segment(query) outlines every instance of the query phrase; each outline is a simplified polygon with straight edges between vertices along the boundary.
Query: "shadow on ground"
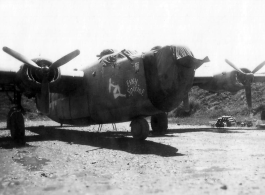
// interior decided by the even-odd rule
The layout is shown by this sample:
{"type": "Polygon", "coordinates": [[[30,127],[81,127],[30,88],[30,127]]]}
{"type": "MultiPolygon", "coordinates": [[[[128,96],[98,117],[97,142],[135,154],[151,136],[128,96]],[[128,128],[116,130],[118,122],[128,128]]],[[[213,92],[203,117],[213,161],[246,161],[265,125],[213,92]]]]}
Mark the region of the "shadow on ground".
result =
{"type": "Polygon", "coordinates": [[[248,129],[244,128],[246,129],[230,128],[188,128],[186,129],[169,129],[166,134],[178,133],[182,133],[199,132],[204,132],[221,133],[246,133],[242,131],[237,131],[240,130],[254,130],[252,129],[248,129]]]}
{"type": "MultiPolygon", "coordinates": [[[[117,131],[109,132],[92,132],[75,130],[70,126],[66,127],[46,126],[47,127],[39,126],[33,127],[27,127],[26,129],[39,135],[34,136],[26,136],[26,140],[24,140],[28,143],[24,146],[19,144],[14,143],[10,137],[0,137],[0,147],[9,149],[13,148],[26,147],[30,147],[29,143],[37,141],[49,141],[56,140],[66,142],[70,144],[77,144],[94,146],[94,147],[110,149],[123,151],[134,154],[150,154],[157,155],[165,157],[176,156],[183,156],[183,154],[177,153],[178,149],[171,146],[155,142],[148,140],[143,141],[139,141],[129,137],[130,133],[126,132],[117,131]]],[[[247,128],[205,128],[187,128],[181,129],[169,129],[165,134],[161,135],[151,134],[150,137],[175,137],[175,135],[185,133],[199,132],[222,133],[246,133],[238,130],[254,130],[247,128]]]]}
{"type": "MultiPolygon", "coordinates": [[[[176,152],[179,150],[171,146],[147,140],[139,141],[129,137],[130,133],[117,131],[118,132],[96,132],[80,131],[72,129],[68,127],[66,129],[58,127],[27,127],[26,129],[39,135],[34,136],[26,136],[25,142],[30,145],[30,142],[41,141],[49,141],[56,140],[66,142],[70,144],[74,144],[87,145],[100,148],[99,149],[103,148],[123,151],[134,154],[150,154],[157,155],[165,157],[180,156],[184,155],[176,152]]],[[[0,147],[5,148],[16,147],[18,146],[10,144],[11,138],[4,137],[0,138],[0,142],[7,144],[0,144],[0,147]]]]}

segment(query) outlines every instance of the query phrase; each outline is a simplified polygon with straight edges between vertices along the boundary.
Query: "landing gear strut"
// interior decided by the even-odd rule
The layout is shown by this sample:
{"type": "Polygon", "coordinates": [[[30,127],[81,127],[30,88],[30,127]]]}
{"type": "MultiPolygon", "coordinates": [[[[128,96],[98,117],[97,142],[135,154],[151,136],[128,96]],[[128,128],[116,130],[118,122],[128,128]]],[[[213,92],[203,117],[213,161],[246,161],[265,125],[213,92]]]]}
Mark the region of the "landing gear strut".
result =
{"type": "Polygon", "coordinates": [[[15,106],[11,108],[8,114],[7,119],[7,128],[10,129],[10,133],[13,140],[18,143],[24,143],[25,137],[25,127],[24,118],[23,116],[24,110],[21,105],[21,93],[15,90],[14,91],[14,97],[13,99],[7,94],[12,104],[15,104],[15,106]]]}
{"type": "Polygon", "coordinates": [[[165,113],[162,113],[158,114],[151,116],[151,126],[154,133],[162,134],[163,133],[167,131],[168,125],[168,121],[167,114],[165,113]]]}
{"type": "Polygon", "coordinates": [[[261,120],[265,120],[265,110],[262,110],[261,115],[261,120]]]}
{"type": "Polygon", "coordinates": [[[134,139],[143,140],[144,140],[148,137],[149,133],[149,127],[148,123],[145,119],[141,118],[136,118],[138,119],[134,119],[131,123],[130,125],[131,127],[131,132],[134,139]]]}

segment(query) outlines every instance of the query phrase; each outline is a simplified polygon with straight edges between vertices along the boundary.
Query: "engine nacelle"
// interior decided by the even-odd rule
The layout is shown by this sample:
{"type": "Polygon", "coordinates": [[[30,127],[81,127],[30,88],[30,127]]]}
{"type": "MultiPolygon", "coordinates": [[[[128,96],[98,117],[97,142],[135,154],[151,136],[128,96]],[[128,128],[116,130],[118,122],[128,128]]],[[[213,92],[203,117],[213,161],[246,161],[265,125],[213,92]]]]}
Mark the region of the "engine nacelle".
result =
{"type": "MultiPolygon", "coordinates": [[[[244,88],[244,85],[241,83],[243,82],[241,74],[234,70],[233,71],[227,72],[223,72],[219,74],[214,75],[214,76],[211,81],[206,82],[204,83],[196,84],[196,85],[205,90],[207,90],[213,92],[223,92],[227,91],[232,92],[236,92],[244,88]]],[[[245,72],[251,72],[248,70],[242,70],[245,72]]]]}
{"type": "MultiPolygon", "coordinates": [[[[25,64],[20,67],[20,69],[18,73],[18,79],[17,83],[18,87],[22,89],[22,91],[25,91],[25,95],[30,96],[31,96],[37,93],[40,93],[41,89],[41,85],[43,77],[43,73],[42,69],[35,68],[25,64]]],[[[56,68],[57,69],[51,69],[48,73],[48,81],[51,85],[53,83],[60,78],[60,70],[56,68]]],[[[40,58],[36,58],[38,59],[33,59],[34,62],[41,67],[50,66],[51,66],[52,62],[46,59],[40,58]]]]}

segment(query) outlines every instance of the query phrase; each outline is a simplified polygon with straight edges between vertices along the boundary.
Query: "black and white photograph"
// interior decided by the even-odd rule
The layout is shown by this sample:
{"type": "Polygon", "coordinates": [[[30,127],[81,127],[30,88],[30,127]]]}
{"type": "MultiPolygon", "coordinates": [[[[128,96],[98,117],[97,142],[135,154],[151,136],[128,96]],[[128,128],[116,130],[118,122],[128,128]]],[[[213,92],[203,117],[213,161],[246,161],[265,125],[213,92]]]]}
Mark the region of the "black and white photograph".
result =
{"type": "Polygon", "coordinates": [[[173,195],[265,195],[265,16],[265,1],[257,0],[103,0],[0,0],[0,195],[173,195]]]}

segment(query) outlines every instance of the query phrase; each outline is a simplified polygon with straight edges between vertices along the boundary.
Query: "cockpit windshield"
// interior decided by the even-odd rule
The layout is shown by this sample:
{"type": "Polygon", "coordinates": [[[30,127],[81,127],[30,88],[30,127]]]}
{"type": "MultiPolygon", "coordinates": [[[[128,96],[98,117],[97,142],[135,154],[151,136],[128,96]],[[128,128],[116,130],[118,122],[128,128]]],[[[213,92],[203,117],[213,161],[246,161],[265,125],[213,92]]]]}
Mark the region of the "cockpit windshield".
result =
{"type": "Polygon", "coordinates": [[[117,58],[125,58],[126,56],[122,53],[124,53],[129,56],[133,56],[133,55],[137,54],[137,51],[133,50],[124,50],[122,51],[121,51],[116,54],[117,56],[117,58]]]}
{"type": "Polygon", "coordinates": [[[108,55],[103,56],[100,60],[101,63],[105,66],[110,65],[114,63],[118,60],[121,59],[126,58],[126,54],[128,56],[132,56],[138,53],[136,52],[138,51],[132,50],[123,50],[121,51],[112,53],[108,55]]]}

